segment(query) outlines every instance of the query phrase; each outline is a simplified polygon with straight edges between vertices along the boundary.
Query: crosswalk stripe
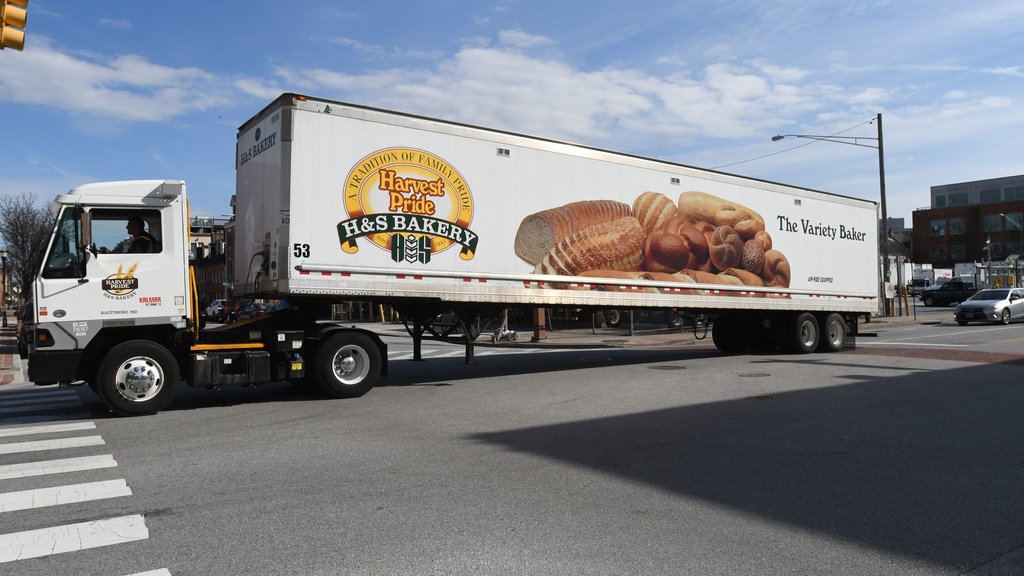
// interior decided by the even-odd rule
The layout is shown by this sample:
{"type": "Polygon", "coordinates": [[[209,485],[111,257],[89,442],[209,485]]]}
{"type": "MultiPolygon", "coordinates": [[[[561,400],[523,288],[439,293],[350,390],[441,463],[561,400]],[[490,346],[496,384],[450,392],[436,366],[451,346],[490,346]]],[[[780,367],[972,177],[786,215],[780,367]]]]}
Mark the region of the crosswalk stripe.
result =
{"type": "Polygon", "coordinates": [[[99,455],[95,456],[81,457],[6,465],[0,466],[0,480],[64,473],[112,467],[116,468],[117,464],[112,455],[99,455]]]}
{"type": "Polygon", "coordinates": [[[0,513],[83,502],[132,495],[131,489],[127,487],[125,479],[95,482],[27,490],[18,492],[0,493],[0,513]]]}
{"type": "Polygon", "coordinates": [[[0,563],[38,557],[147,539],[150,533],[141,514],[120,517],[0,535],[0,563]]]}
{"type": "Polygon", "coordinates": [[[88,446],[102,445],[106,443],[101,436],[84,436],[82,437],[77,437],[56,439],[37,441],[15,442],[11,443],[0,443],[0,454],[9,454],[60,449],[83,447],[88,446]]]}
{"type": "Polygon", "coordinates": [[[76,422],[74,423],[51,424],[35,426],[12,428],[4,429],[0,427],[0,438],[7,437],[64,432],[87,430],[96,429],[95,422],[76,422]]]}

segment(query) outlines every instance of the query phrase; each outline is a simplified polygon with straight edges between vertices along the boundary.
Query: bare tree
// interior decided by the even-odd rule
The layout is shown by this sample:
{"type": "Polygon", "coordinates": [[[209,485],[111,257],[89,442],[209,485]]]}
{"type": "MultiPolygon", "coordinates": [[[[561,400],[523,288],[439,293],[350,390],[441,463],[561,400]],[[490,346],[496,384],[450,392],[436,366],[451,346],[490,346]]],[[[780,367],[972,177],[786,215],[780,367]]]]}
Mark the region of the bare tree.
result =
{"type": "Polygon", "coordinates": [[[7,272],[10,276],[12,291],[17,290],[26,299],[31,293],[33,281],[39,270],[56,217],[45,207],[37,207],[35,196],[23,192],[20,196],[10,196],[0,197],[0,235],[4,239],[8,253],[7,272]]]}

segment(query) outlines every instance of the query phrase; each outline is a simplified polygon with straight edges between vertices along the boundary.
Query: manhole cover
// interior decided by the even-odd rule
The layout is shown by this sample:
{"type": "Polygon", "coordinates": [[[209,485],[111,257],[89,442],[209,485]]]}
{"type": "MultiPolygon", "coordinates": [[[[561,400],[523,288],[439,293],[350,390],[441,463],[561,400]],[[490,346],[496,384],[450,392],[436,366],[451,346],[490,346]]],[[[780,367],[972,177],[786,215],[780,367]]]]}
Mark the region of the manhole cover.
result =
{"type": "Polygon", "coordinates": [[[767,373],[742,373],[737,375],[737,377],[745,378],[764,377],[768,377],[771,375],[767,373]]]}
{"type": "Polygon", "coordinates": [[[648,368],[652,370],[661,370],[665,371],[680,370],[684,370],[687,368],[683,366],[674,366],[668,365],[670,366],[649,366],[648,368]]]}

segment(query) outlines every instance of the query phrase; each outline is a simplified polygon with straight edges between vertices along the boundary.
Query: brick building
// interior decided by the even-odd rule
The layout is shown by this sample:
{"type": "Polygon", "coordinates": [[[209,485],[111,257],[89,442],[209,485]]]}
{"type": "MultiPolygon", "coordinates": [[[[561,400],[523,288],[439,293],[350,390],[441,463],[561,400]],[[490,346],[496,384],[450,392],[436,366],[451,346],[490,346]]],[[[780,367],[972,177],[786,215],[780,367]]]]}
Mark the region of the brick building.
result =
{"type": "Polygon", "coordinates": [[[956,263],[971,262],[1004,262],[1012,256],[1020,254],[1024,243],[1024,175],[1020,175],[931,187],[931,207],[913,212],[913,262],[918,263],[931,263],[934,268],[952,268],[956,263]]]}

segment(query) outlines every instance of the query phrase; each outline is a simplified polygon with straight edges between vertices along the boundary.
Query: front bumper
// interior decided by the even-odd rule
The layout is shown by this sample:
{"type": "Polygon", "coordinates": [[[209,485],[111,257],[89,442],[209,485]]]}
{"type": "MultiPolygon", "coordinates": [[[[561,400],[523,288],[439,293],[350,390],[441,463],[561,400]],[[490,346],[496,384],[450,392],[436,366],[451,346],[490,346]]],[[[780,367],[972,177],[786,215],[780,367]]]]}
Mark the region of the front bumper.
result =
{"type": "Polygon", "coordinates": [[[83,350],[53,351],[39,351],[33,350],[29,352],[28,380],[36,384],[52,384],[77,380],[77,373],[83,350]]]}

